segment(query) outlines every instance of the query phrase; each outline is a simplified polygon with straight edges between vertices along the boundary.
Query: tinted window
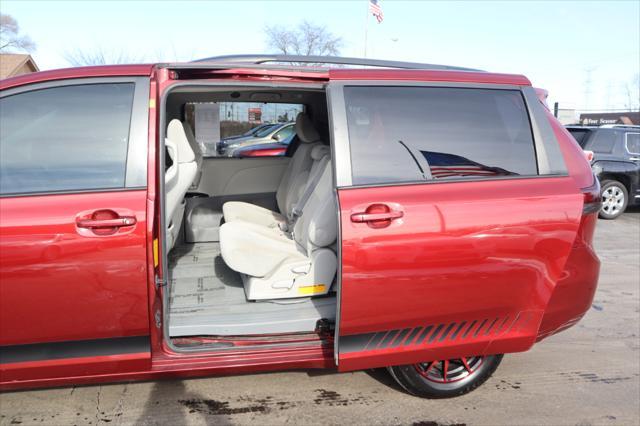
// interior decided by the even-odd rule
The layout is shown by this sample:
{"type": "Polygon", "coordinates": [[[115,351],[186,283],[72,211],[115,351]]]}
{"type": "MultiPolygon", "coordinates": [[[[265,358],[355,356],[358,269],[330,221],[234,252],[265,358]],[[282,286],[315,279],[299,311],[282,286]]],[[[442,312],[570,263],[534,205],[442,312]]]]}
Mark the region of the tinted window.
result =
{"type": "Polygon", "coordinates": [[[616,135],[615,131],[603,130],[595,132],[592,138],[588,149],[598,153],[611,153],[615,145],[616,135]]]}
{"type": "Polygon", "coordinates": [[[196,139],[205,157],[226,157],[231,156],[234,146],[251,143],[252,137],[259,138],[268,137],[286,123],[295,121],[297,115],[304,110],[304,105],[300,104],[257,102],[189,102],[184,105],[185,119],[192,127],[196,139]]]}
{"type": "Polygon", "coordinates": [[[101,84],[69,86],[32,91],[5,97],[0,100],[0,194],[115,188],[124,187],[126,161],[134,87],[133,83],[119,84],[101,84]]]}
{"type": "Polygon", "coordinates": [[[584,148],[586,143],[588,139],[588,136],[591,131],[587,129],[583,129],[571,128],[567,130],[570,132],[570,133],[582,148],[584,148]]]}
{"type": "Polygon", "coordinates": [[[498,176],[537,175],[537,170],[534,147],[528,115],[522,96],[519,91],[478,89],[399,87],[346,87],[344,92],[347,109],[353,179],[353,184],[417,181],[426,179],[465,178],[482,178],[498,176]]]}
{"type": "Polygon", "coordinates": [[[625,142],[627,151],[632,154],[640,155],[640,133],[627,133],[625,137],[627,142],[625,142]]]}

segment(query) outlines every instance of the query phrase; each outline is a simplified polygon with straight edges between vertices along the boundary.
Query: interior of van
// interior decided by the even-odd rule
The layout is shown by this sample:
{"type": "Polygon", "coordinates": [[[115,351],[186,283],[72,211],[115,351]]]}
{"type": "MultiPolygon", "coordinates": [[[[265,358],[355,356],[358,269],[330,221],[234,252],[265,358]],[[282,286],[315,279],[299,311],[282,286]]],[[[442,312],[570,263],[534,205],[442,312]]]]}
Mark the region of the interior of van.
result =
{"type": "MultiPolygon", "coordinates": [[[[165,290],[165,323],[173,343],[196,337],[255,336],[317,332],[333,325],[336,317],[336,296],[338,211],[334,190],[326,95],[323,87],[236,87],[183,85],[174,88],[164,98],[164,228],[168,280],[165,290]],[[220,140],[239,140],[237,134],[248,127],[256,128],[271,120],[275,122],[292,122],[295,132],[282,155],[243,157],[220,156],[220,140]]],[[[251,128],[243,134],[251,135],[251,128]]]]}

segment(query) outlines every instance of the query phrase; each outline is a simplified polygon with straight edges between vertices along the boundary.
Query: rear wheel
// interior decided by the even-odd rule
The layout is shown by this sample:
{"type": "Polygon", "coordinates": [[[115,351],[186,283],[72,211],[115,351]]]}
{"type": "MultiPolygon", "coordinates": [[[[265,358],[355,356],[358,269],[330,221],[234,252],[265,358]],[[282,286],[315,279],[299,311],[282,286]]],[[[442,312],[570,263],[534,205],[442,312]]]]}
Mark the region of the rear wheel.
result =
{"type": "Polygon", "coordinates": [[[628,192],[625,186],[621,182],[614,180],[606,180],[602,182],[602,206],[599,215],[600,218],[607,219],[615,219],[621,215],[627,207],[628,201],[628,192]]]}
{"type": "Polygon", "coordinates": [[[408,392],[414,395],[427,398],[445,398],[457,396],[467,393],[478,387],[490,377],[501,362],[503,355],[478,356],[458,358],[449,360],[440,360],[403,366],[389,367],[389,371],[396,381],[408,392]]]}

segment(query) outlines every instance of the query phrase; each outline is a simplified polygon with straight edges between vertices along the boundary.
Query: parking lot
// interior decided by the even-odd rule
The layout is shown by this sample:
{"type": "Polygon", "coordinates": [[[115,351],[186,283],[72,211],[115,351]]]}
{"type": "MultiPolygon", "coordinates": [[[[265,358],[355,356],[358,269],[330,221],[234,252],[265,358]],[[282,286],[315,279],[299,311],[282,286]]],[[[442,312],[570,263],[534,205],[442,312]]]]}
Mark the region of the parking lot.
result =
{"type": "Polygon", "coordinates": [[[0,395],[0,424],[194,424],[377,424],[456,425],[536,424],[561,425],[638,424],[640,417],[640,238],[640,209],[636,208],[615,221],[599,221],[595,243],[602,263],[600,285],[591,310],[576,327],[552,337],[525,353],[507,355],[495,375],[479,389],[465,396],[448,400],[424,400],[410,396],[399,390],[383,370],[343,374],[308,371],[261,374],[193,380],[105,385],[7,393],[0,395]]]}

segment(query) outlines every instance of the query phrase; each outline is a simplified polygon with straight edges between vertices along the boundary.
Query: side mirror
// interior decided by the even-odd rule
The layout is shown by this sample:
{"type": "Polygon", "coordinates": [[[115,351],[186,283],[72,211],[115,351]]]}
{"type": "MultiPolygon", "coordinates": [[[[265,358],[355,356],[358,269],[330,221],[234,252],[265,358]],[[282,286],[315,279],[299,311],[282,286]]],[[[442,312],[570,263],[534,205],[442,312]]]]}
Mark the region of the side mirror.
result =
{"type": "Polygon", "coordinates": [[[276,134],[272,136],[272,139],[278,142],[280,142],[281,138],[281,135],[277,134],[276,134]]]}

